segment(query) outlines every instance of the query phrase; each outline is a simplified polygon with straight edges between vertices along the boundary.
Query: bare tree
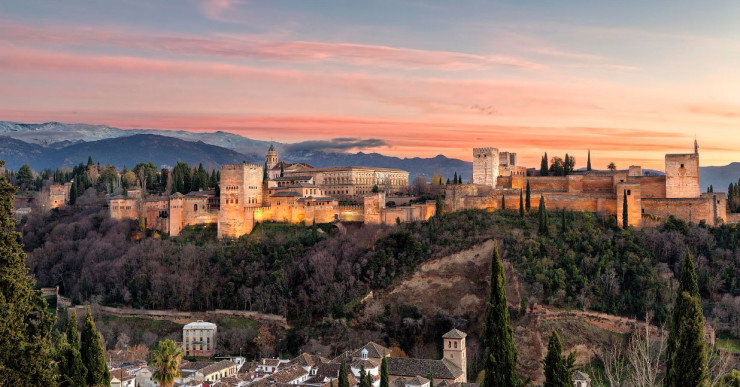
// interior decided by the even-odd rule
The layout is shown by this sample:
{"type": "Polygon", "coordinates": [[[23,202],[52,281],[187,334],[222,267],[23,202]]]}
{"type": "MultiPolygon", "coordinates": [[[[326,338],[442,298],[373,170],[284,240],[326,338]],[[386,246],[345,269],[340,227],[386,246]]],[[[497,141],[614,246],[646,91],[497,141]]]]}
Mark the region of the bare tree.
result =
{"type": "Polygon", "coordinates": [[[622,343],[615,339],[608,346],[604,347],[598,356],[601,360],[604,366],[604,376],[608,385],[613,387],[622,385],[626,381],[628,374],[627,363],[624,358],[624,353],[622,343]]]}
{"type": "Polygon", "coordinates": [[[651,387],[659,384],[659,375],[663,366],[662,361],[666,346],[666,333],[664,329],[658,328],[657,333],[651,337],[649,318],[646,321],[644,330],[636,330],[629,341],[626,359],[630,367],[630,380],[632,385],[640,387],[651,387]]]}
{"type": "Polygon", "coordinates": [[[708,384],[711,386],[718,386],[726,374],[727,375],[733,368],[732,360],[732,355],[728,352],[719,348],[712,344],[708,349],[708,359],[707,365],[710,383],[708,384]]]}

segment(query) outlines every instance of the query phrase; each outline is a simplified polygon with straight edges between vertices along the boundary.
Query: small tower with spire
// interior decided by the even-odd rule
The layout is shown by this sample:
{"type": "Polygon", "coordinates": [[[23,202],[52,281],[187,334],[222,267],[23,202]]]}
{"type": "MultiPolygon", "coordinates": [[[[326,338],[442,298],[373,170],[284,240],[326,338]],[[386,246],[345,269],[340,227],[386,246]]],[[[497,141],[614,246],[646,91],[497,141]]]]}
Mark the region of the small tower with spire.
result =
{"type": "Polygon", "coordinates": [[[266,165],[268,169],[271,169],[277,165],[279,161],[278,156],[278,155],[272,144],[271,145],[266,155],[266,165]]]}

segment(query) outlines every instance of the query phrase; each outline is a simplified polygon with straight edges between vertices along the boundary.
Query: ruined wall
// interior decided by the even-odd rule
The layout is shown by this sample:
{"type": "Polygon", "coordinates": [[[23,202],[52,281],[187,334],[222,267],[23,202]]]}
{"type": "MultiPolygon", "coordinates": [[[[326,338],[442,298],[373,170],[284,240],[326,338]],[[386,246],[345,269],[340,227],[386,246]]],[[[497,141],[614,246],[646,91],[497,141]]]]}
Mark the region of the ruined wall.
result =
{"type": "Polygon", "coordinates": [[[69,194],[71,186],[71,183],[67,183],[63,184],[53,184],[49,186],[49,204],[50,208],[57,208],[62,206],[66,204],[69,200],[69,194]]]}
{"type": "Polygon", "coordinates": [[[492,187],[496,187],[498,174],[499,174],[499,152],[497,148],[486,147],[488,148],[473,148],[473,184],[477,184],[486,185],[492,187]]]}
{"type": "Polygon", "coordinates": [[[699,155],[695,153],[693,154],[666,154],[665,159],[666,189],[666,198],[695,198],[700,196],[699,177],[699,155]]]}

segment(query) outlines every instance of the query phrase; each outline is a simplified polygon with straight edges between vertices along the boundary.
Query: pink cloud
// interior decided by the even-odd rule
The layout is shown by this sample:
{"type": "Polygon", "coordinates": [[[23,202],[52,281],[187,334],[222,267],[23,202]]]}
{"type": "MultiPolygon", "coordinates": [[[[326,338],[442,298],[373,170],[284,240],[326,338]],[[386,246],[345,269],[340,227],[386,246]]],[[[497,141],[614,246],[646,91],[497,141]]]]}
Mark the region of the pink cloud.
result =
{"type": "Polygon", "coordinates": [[[243,1],[239,0],[202,0],[200,4],[200,8],[204,15],[209,18],[216,20],[220,20],[223,14],[234,9],[238,4],[243,3],[243,1]]]}
{"type": "MultiPolygon", "coordinates": [[[[146,34],[79,27],[35,27],[6,22],[0,29],[0,39],[15,43],[19,42],[76,46],[97,46],[168,52],[186,55],[203,55],[273,61],[307,63],[332,62],[363,66],[395,67],[413,69],[425,68],[447,71],[507,67],[531,70],[543,69],[544,65],[517,57],[504,55],[485,55],[439,50],[427,50],[399,47],[339,42],[293,41],[280,41],[268,40],[258,37],[231,37],[203,38],[199,37],[146,34]]],[[[213,11],[233,5],[233,1],[213,1],[213,11]]]]}

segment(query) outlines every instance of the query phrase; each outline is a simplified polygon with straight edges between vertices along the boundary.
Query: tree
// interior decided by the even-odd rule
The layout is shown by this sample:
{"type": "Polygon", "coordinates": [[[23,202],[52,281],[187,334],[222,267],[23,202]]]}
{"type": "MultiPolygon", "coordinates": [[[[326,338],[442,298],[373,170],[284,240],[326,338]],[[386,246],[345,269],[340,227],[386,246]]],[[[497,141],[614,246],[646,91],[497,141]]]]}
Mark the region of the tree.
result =
{"type": "Polygon", "coordinates": [[[549,232],[548,221],[548,214],[545,205],[545,201],[544,196],[541,195],[540,197],[538,213],[539,215],[539,233],[546,236],[549,232]]]}
{"type": "Polygon", "coordinates": [[[66,337],[67,341],[71,346],[79,351],[80,349],[80,339],[79,334],[77,328],[77,320],[75,312],[73,310],[68,312],[67,323],[66,337]]]}
{"type": "Polygon", "coordinates": [[[372,193],[379,193],[380,191],[378,185],[373,185],[372,189],[371,190],[372,193]]]}
{"type": "Polygon", "coordinates": [[[89,167],[94,165],[93,161],[91,156],[88,156],[87,166],[89,167]]]}
{"type": "Polygon", "coordinates": [[[548,159],[549,161],[546,151],[541,160],[540,173],[541,176],[548,176],[549,172],[549,168],[548,159]]]}
{"type": "Polygon", "coordinates": [[[587,171],[591,171],[592,170],[591,161],[590,152],[590,148],[588,151],[587,167],[587,171]]]}
{"type": "MultiPolygon", "coordinates": [[[[12,216],[12,203],[16,188],[9,183],[4,175],[0,175],[0,385],[6,386],[15,385],[55,385],[54,376],[50,367],[52,360],[51,330],[54,318],[46,311],[46,303],[41,297],[40,291],[34,291],[35,281],[28,274],[23,247],[19,241],[21,237],[15,230],[15,221],[12,216]]],[[[4,166],[4,161],[0,161],[0,167],[4,166]]]]}
{"type": "Polygon", "coordinates": [[[433,374],[430,368],[427,374],[427,378],[429,381],[429,387],[434,387],[434,379],[433,374]]]}
{"type": "Polygon", "coordinates": [[[453,180],[453,184],[457,184],[458,178],[457,174],[458,173],[454,172],[453,180]]]}
{"type": "Polygon", "coordinates": [[[527,180],[526,188],[525,203],[525,209],[527,213],[530,211],[531,207],[531,195],[530,182],[531,181],[527,180]]]}
{"type": "Polygon", "coordinates": [[[57,361],[59,373],[58,378],[59,384],[63,386],[68,386],[83,387],[87,386],[86,381],[86,377],[87,371],[83,363],[79,350],[68,343],[66,336],[62,336],[57,341],[57,361]]]}
{"type": "Polygon", "coordinates": [[[438,173],[435,173],[432,178],[431,184],[439,186],[439,185],[443,185],[443,178],[442,174],[438,173]]]}
{"type": "Polygon", "coordinates": [[[183,353],[173,340],[166,340],[158,343],[157,347],[151,352],[151,365],[154,371],[152,376],[153,380],[159,383],[164,387],[170,387],[174,385],[174,380],[180,376],[179,366],[183,356],[183,353]]]}
{"type": "Polygon", "coordinates": [[[671,386],[706,386],[708,378],[706,346],[704,334],[704,319],[698,297],[693,297],[689,292],[683,291],[679,296],[676,304],[681,304],[684,311],[679,322],[678,335],[674,350],[671,354],[671,365],[667,370],[671,386]]]}
{"type": "Polygon", "coordinates": [[[617,167],[616,166],[614,162],[610,162],[607,167],[609,170],[614,171],[615,171],[617,167]]]}
{"type": "Polygon", "coordinates": [[[345,360],[342,360],[341,364],[340,365],[338,377],[338,387],[349,387],[348,373],[345,360]]]}
{"type": "Polygon", "coordinates": [[[87,369],[87,381],[88,385],[98,386],[110,384],[110,374],[106,364],[104,348],[101,335],[97,332],[91,312],[88,306],[84,327],[81,336],[81,341],[80,352],[82,357],[83,363],[87,369]]]}
{"type": "Polygon", "coordinates": [[[628,216],[628,208],[627,197],[627,193],[626,188],[623,193],[622,215],[623,216],[622,223],[622,227],[626,229],[629,225],[628,216]]]}
{"type": "Polygon", "coordinates": [[[280,177],[284,177],[284,165],[281,161],[280,166],[280,177]]]}
{"type": "Polygon", "coordinates": [[[674,367],[675,354],[678,353],[678,343],[681,333],[683,322],[688,320],[687,315],[687,307],[682,301],[681,294],[686,293],[694,298],[699,299],[699,291],[693,258],[687,247],[686,253],[682,263],[677,294],[673,309],[668,336],[666,352],[667,363],[666,366],[667,371],[664,381],[664,386],[672,386],[676,385],[674,378],[675,373],[670,372],[674,367]]]}
{"type": "Polygon", "coordinates": [[[506,208],[505,195],[502,194],[501,201],[501,210],[505,210],[506,208]]]}
{"type": "Polygon", "coordinates": [[[482,387],[515,386],[520,384],[521,380],[516,374],[517,352],[513,342],[513,334],[508,309],[505,286],[505,280],[502,263],[499,254],[497,242],[493,249],[491,264],[491,273],[489,299],[486,308],[486,312],[482,335],[485,352],[483,362],[483,367],[485,372],[482,387]]]}
{"type": "Polygon", "coordinates": [[[435,206],[435,215],[440,216],[444,213],[444,207],[443,202],[440,196],[438,196],[436,197],[435,206]]]}
{"type": "Polygon", "coordinates": [[[562,356],[562,348],[561,341],[558,334],[553,330],[548,340],[548,350],[545,359],[543,360],[545,377],[544,387],[570,387],[574,385],[572,374],[574,370],[575,357],[575,353],[571,352],[567,358],[562,356]]]}
{"type": "MultiPolygon", "coordinates": [[[[268,170],[267,161],[265,161],[263,168],[263,181],[267,181],[268,179],[268,170]]],[[[213,183],[213,176],[215,176],[215,174],[213,174],[211,183],[213,183]]]]}
{"type": "Polygon", "coordinates": [[[365,370],[364,363],[362,363],[360,369],[359,376],[359,380],[358,387],[371,387],[367,382],[367,375],[365,370]]]}
{"type": "Polygon", "coordinates": [[[386,357],[384,356],[381,361],[380,374],[380,383],[379,387],[389,387],[389,382],[388,367],[386,357]]]}
{"type": "Polygon", "coordinates": [[[32,184],[34,180],[33,172],[28,164],[23,164],[20,168],[17,175],[17,185],[21,186],[32,184]]]}
{"type": "Polygon", "coordinates": [[[78,195],[77,183],[73,180],[72,183],[70,187],[70,193],[69,204],[72,205],[76,202],[78,195]]]}
{"type": "Polygon", "coordinates": [[[525,216],[524,203],[523,198],[523,194],[521,188],[520,190],[519,211],[520,218],[522,218],[522,220],[525,216]]]}

